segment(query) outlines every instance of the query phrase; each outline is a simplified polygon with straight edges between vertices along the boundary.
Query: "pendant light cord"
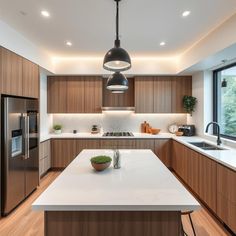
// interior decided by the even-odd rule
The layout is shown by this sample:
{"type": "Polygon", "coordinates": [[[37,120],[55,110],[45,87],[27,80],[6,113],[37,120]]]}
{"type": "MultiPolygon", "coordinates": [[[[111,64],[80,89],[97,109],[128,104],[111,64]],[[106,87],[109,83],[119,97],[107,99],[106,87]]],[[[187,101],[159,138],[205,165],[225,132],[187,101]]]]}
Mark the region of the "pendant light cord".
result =
{"type": "Polygon", "coordinates": [[[115,45],[116,47],[120,47],[119,32],[119,0],[116,0],[116,36],[115,45]]]}

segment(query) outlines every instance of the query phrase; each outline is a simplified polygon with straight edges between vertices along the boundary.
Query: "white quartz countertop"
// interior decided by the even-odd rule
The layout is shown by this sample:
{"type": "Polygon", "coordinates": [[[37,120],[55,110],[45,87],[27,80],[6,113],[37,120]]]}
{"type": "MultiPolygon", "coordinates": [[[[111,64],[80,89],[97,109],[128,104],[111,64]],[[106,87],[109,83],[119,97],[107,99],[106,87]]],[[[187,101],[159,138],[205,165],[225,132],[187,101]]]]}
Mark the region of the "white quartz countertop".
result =
{"type": "Polygon", "coordinates": [[[79,133],[75,134],[71,133],[67,133],[55,134],[52,133],[47,135],[42,135],[40,139],[41,142],[45,141],[52,138],[60,139],[67,138],[78,138],[98,139],[156,139],[161,138],[159,139],[165,138],[169,138],[173,137],[173,134],[167,133],[160,133],[156,135],[149,134],[143,133],[133,133],[134,136],[103,136],[100,132],[99,134],[83,133],[79,133]]]}
{"type": "Polygon", "coordinates": [[[191,137],[181,137],[173,136],[172,138],[177,141],[194,150],[204,155],[217,162],[230,168],[235,171],[236,171],[236,150],[227,146],[223,145],[219,146],[224,149],[226,150],[204,150],[189,143],[192,142],[205,142],[213,145],[216,146],[216,143],[200,137],[195,136],[191,137]]]}
{"type": "Polygon", "coordinates": [[[61,174],[41,195],[32,205],[34,210],[53,211],[146,211],[170,211],[195,210],[200,208],[199,204],[195,199],[155,155],[151,150],[121,150],[121,169],[113,169],[112,165],[103,172],[97,172],[93,170],[90,161],[91,157],[99,155],[107,155],[112,157],[113,153],[111,150],[83,150],[65,170],[61,174]]]}

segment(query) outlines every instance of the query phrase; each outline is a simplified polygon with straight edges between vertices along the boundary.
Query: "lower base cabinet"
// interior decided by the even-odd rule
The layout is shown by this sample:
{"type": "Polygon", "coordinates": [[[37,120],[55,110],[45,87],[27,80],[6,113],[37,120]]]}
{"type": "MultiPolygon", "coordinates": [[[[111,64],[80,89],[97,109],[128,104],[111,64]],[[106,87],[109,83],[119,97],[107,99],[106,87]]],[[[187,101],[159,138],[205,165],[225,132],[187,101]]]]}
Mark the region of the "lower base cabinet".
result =
{"type": "Polygon", "coordinates": [[[120,140],[114,139],[105,139],[100,141],[101,145],[101,149],[134,149],[136,148],[136,144],[135,140],[127,139],[118,139],[120,140]]]}
{"type": "Polygon", "coordinates": [[[39,175],[40,177],[44,175],[51,167],[51,155],[50,140],[46,140],[48,141],[41,142],[39,146],[39,175]]]}
{"type": "Polygon", "coordinates": [[[157,139],[155,140],[154,141],[154,152],[163,163],[164,164],[169,168],[171,168],[171,140],[169,139],[157,139]]]}
{"type": "Polygon", "coordinates": [[[196,194],[218,217],[222,221],[236,234],[236,172],[193,150],[173,140],[173,145],[172,166],[174,170],[182,179],[196,194]]]}
{"type": "Polygon", "coordinates": [[[236,181],[236,172],[229,169],[219,164],[217,164],[217,214],[224,223],[230,227],[234,232],[236,235],[236,181]]]}

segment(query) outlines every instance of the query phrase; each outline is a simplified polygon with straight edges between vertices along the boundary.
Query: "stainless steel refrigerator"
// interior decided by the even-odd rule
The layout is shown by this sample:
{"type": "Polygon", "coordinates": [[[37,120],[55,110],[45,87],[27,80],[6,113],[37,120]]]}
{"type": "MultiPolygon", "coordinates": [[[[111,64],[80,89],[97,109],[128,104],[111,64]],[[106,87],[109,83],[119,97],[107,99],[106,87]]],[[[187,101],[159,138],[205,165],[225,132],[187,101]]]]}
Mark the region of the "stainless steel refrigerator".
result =
{"type": "Polygon", "coordinates": [[[37,188],[39,181],[39,166],[38,155],[39,151],[38,128],[38,100],[9,97],[2,97],[1,106],[2,104],[2,138],[1,136],[3,152],[1,157],[2,165],[2,187],[1,191],[2,203],[2,214],[6,215],[9,213],[31,193],[37,188]]]}

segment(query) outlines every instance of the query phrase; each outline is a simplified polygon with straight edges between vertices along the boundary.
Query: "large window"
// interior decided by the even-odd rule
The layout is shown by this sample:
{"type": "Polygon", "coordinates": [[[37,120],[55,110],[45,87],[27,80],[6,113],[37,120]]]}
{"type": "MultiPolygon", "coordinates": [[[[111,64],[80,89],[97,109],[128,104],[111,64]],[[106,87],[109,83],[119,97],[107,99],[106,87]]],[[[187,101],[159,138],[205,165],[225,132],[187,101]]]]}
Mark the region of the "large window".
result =
{"type": "Polygon", "coordinates": [[[221,135],[228,138],[235,139],[236,141],[236,64],[234,64],[214,71],[214,120],[220,124],[221,128],[221,135]]]}

